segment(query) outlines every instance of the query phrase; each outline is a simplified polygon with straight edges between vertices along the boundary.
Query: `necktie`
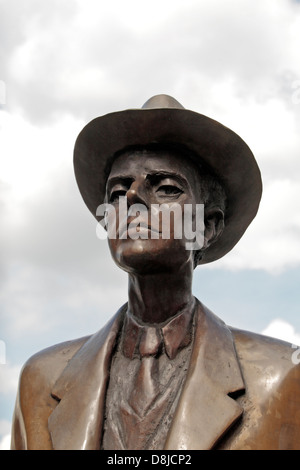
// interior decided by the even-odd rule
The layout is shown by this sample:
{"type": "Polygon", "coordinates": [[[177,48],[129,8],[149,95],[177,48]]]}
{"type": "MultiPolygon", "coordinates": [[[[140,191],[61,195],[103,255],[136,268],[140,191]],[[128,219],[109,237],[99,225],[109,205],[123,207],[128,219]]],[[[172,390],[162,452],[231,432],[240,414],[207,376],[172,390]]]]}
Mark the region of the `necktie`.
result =
{"type": "Polygon", "coordinates": [[[133,389],[129,400],[129,404],[138,416],[142,418],[146,415],[151,406],[159,394],[159,379],[158,360],[156,356],[158,355],[161,343],[161,339],[158,330],[153,327],[149,327],[144,330],[142,335],[139,348],[141,359],[137,374],[133,383],[133,389]]]}
{"type": "Polygon", "coordinates": [[[127,317],[122,336],[121,350],[111,368],[111,376],[107,398],[107,416],[103,440],[103,449],[110,450],[162,449],[172,419],[183,381],[185,376],[186,364],[189,358],[189,352],[187,348],[192,338],[192,316],[188,311],[174,318],[165,327],[139,325],[131,316],[127,317]]]}

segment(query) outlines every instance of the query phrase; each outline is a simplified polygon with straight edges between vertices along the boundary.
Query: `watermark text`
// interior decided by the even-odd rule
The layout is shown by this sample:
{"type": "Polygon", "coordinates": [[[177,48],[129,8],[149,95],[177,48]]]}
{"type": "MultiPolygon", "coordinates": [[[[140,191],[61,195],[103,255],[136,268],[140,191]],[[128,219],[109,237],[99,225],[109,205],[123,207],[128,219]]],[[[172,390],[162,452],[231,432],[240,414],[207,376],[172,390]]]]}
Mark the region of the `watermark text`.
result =
{"type": "Polygon", "coordinates": [[[296,350],[292,353],[291,359],[293,364],[298,365],[300,362],[300,347],[294,344],[292,344],[292,348],[296,350]]]}
{"type": "Polygon", "coordinates": [[[125,239],[130,238],[134,240],[141,239],[184,239],[186,250],[198,250],[202,248],[204,243],[204,204],[184,204],[183,206],[177,203],[167,204],[150,204],[150,212],[145,205],[139,203],[128,206],[126,196],[121,196],[117,208],[114,204],[104,203],[97,207],[96,216],[103,218],[97,225],[96,232],[98,239],[125,239]]]}

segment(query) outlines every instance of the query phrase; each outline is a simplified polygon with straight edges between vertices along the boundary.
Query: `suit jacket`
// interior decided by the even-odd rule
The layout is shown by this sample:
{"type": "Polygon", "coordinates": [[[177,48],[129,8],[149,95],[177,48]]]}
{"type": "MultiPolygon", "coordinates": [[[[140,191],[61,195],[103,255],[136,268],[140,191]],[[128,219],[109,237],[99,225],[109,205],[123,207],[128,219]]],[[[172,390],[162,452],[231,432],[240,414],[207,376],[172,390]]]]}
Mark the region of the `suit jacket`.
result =
{"type": "MultiPolygon", "coordinates": [[[[186,378],[165,445],[165,450],[244,449],[300,449],[300,367],[292,362],[293,349],[290,344],[257,334],[230,328],[199,302],[196,314],[196,326],[192,353],[186,378]]],[[[106,326],[94,335],[54,346],[35,355],[26,363],[21,374],[14,416],[12,439],[12,449],[77,449],[88,450],[100,448],[106,391],[113,348],[123,321],[124,305],[106,326]]]]}

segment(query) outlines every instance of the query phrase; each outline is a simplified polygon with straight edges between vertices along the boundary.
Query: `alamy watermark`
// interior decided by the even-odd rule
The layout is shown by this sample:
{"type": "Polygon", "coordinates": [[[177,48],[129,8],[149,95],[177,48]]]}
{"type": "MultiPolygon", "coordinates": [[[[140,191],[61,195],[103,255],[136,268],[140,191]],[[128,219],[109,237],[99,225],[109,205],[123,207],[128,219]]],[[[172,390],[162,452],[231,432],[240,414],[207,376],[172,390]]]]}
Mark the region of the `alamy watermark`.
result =
{"type": "Polygon", "coordinates": [[[4,81],[2,80],[0,80],[0,105],[5,105],[6,103],[6,86],[4,81]]]}
{"type": "Polygon", "coordinates": [[[291,347],[296,350],[292,353],[291,359],[293,364],[298,365],[300,362],[300,347],[298,345],[292,344],[292,346],[291,347]]]}
{"type": "Polygon", "coordinates": [[[151,204],[150,210],[143,204],[133,204],[128,207],[126,196],[120,196],[118,206],[118,215],[114,204],[104,203],[97,207],[96,215],[103,218],[97,225],[96,232],[98,238],[101,239],[107,238],[112,239],[125,239],[130,238],[134,240],[141,239],[184,239],[186,250],[198,250],[202,248],[204,243],[204,204],[184,204],[183,209],[180,204],[176,203],[168,204],[151,204]]]}

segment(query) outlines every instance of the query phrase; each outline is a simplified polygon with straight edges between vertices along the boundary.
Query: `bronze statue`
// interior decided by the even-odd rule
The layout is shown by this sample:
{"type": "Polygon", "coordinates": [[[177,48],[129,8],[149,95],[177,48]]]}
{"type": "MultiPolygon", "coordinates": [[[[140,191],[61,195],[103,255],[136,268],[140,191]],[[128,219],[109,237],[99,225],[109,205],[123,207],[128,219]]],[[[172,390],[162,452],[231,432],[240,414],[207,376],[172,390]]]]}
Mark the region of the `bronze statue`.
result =
{"type": "Polygon", "coordinates": [[[77,182],[85,203],[98,221],[109,221],[111,216],[97,209],[104,203],[112,207],[114,216],[120,216],[122,197],[130,210],[135,204],[147,210],[139,212],[138,225],[129,226],[135,220],[131,214],[122,226],[120,217],[114,218],[117,237],[108,237],[111,254],[118,266],[127,272],[129,281],[128,300],[105,327],[93,335],[53,346],[31,357],[23,367],[15,410],[12,438],[12,449],[102,449],[106,450],[159,449],[173,450],[222,449],[300,449],[300,367],[293,364],[291,344],[274,339],[229,327],[192,295],[192,273],[196,266],[217,260],[233,248],[255,216],[260,202],[262,188],[260,172],[251,151],[239,136],[219,123],[207,117],[185,109],[174,99],[163,94],[149,99],[142,109],[133,109],[102,116],[89,123],[78,136],[74,152],[74,163],[77,182]],[[182,220],[185,206],[191,208],[191,224],[195,226],[197,205],[204,205],[203,242],[187,249],[188,236],[176,237],[175,229],[182,220]],[[147,209],[162,205],[167,208],[180,207],[169,220],[169,238],[162,237],[162,218],[154,228],[147,209]],[[136,237],[128,236],[135,230],[136,237]]]}

